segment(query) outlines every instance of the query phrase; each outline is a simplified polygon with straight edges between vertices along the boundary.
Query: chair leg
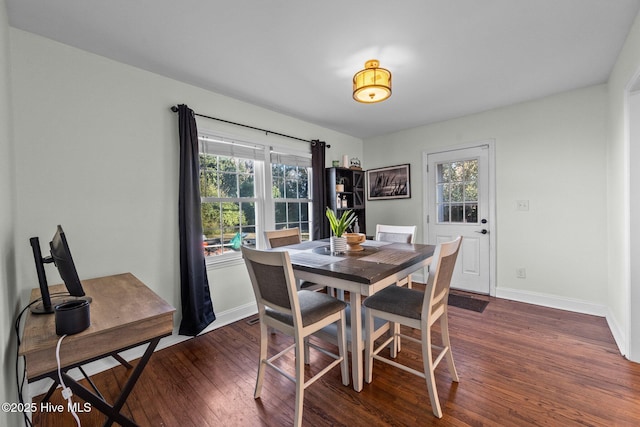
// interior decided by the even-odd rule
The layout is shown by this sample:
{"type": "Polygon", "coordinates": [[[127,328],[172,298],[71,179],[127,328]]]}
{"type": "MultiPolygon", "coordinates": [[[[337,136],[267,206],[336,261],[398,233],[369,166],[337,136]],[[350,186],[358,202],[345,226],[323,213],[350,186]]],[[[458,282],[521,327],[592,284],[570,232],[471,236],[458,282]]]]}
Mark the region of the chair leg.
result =
{"type": "Polygon", "coordinates": [[[442,418],[442,412],[439,401],[434,373],[433,358],[431,340],[431,333],[430,326],[424,325],[421,332],[423,364],[425,376],[432,408],[434,415],[439,418],[442,418]]]}
{"type": "MultiPolygon", "coordinates": [[[[367,383],[371,383],[372,379],[373,357],[373,341],[374,325],[373,316],[370,309],[365,310],[365,311],[365,348],[364,371],[364,381],[367,383]]],[[[393,342],[390,344],[393,346],[393,342]]]]}
{"type": "Polygon", "coordinates": [[[305,365],[309,365],[310,363],[310,356],[309,341],[309,337],[305,337],[304,340],[304,361],[305,365]]]}
{"type": "Polygon", "coordinates": [[[259,365],[258,372],[254,394],[255,399],[259,398],[261,393],[264,377],[265,367],[266,369],[267,349],[268,344],[267,340],[268,336],[267,326],[262,322],[260,322],[260,342],[259,365]]]}
{"type": "Polygon", "coordinates": [[[302,418],[304,397],[304,386],[305,382],[304,371],[304,358],[300,356],[304,353],[304,340],[299,336],[296,337],[295,358],[296,381],[295,386],[296,391],[295,404],[294,426],[297,427],[301,426],[302,422],[302,418]]]}
{"type": "Polygon", "coordinates": [[[400,331],[400,324],[393,322],[389,322],[389,334],[394,338],[390,343],[390,358],[396,358],[400,347],[400,338],[398,335],[400,331]]]}
{"type": "Polygon", "coordinates": [[[339,356],[342,357],[341,368],[342,381],[343,385],[348,386],[350,382],[349,377],[348,354],[347,348],[346,329],[346,314],[344,311],[340,320],[337,324],[337,339],[339,356]]]}
{"type": "Polygon", "coordinates": [[[448,327],[448,315],[445,309],[445,311],[440,318],[441,331],[443,344],[443,348],[447,348],[447,353],[445,357],[448,367],[451,376],[454,382],[459,382],[459,378],[455,366],[451,346],[448,327]]]}

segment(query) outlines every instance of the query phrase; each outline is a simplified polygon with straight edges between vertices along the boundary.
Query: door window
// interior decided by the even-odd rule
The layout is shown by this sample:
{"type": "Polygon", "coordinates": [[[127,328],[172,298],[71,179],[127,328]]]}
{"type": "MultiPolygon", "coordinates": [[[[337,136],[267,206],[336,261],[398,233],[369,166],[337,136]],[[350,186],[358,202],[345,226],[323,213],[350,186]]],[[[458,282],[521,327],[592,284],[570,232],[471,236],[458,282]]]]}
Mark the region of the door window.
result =
{"type": "Polygon", "coordinates": [[[437,164],[436,185],[436,205],[438,216],[438,223],[459,223],[478,224],[478,159],[472,159],[470,160],[447,162],[437,164]]]}

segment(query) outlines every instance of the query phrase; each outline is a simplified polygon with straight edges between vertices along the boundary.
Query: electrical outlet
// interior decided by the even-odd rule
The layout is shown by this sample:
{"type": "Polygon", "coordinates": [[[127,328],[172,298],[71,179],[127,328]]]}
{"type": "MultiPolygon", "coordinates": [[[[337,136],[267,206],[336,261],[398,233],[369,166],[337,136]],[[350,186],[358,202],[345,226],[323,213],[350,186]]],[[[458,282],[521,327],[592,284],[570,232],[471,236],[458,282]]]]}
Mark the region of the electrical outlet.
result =
{"type": "Polygon", "coordinates": [[[529,209],[529,201],[527,200],[517,200],[517,210],[520,211],[528,211],[529,209]]]}
{"type": "Polygon", "coordinates": [[[522,279],[526,278],[526,269],[524,268],[517,268],[516,271],[516,277],[518,278],[522,278],[522,279]]]}

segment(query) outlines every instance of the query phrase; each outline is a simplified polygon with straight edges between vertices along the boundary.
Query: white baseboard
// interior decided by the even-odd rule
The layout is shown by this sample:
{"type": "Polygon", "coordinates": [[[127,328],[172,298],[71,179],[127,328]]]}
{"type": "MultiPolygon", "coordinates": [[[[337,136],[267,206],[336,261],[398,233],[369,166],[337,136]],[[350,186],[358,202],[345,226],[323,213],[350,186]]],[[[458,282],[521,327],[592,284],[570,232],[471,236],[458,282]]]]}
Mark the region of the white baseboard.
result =
{"type": "MultiPolygon", "coordinates": [[[[217,319],[200,333],[203,334],[237,321],[257,313],[257,305],[253,302],[215,315],[217,319]]],[[[119,362],[111,357],[95,361],[83,366],[87,375],[91,376],[103,371],[119,366],[119,362]]],[[[43,394],[47,392],[52,383],[52,379],[44,379],[28,384],[25,394],[25,400],[30,401],[35,396],[43,394]]],[[[178,335],[176,330],[172,335],[161,339],[155,351],[163,349],[187,340],[193,338],[188,336],[178,335]]],[[[136,360],[142,356],[147,346],[141,346],[119,353],[123,358],[128,361],[136,360]]],[[[72,369],[68,374],[73,378],[77,380],[84,378],[78,369],[72,369]]]]}
{"type": "Polygon", "coordinates": [[[605,305],[597,304],[590,302],[572,298],[562,297],[555,295],[545,294],[528,291],[498,287],[496,290],[496,297],[506,299],[533,304],[542,306],[603,317],[607,317],[608,309],[605,305]]]}
{"type": "Polygon", "coordinates": [[[607,322],[616,343],[622,356],[628,358],[628,348],[627,341],[622,329],[610,310],[608,310],[606,317],[607,322]]]}

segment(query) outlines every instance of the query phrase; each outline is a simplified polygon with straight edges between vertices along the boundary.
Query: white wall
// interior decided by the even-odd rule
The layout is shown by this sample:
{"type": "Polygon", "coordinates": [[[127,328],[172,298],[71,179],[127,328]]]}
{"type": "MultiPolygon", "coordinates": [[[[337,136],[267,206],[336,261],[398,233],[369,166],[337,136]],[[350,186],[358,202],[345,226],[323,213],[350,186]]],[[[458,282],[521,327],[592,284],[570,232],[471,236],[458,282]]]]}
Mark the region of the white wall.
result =
{"type": "Polygon", "coordinates": [[[638,165],[630,162],[630,149],[628,116],[629,109],[627,93],[632,84],[640,74],[640,18],[636,17],[635,22],[630,31],[610,76],[608,84],[609,127],[607,157],[608,172],[607,203],[609,207],[607,228],[609,252],[608,261],[608,295],[607,302],[611,311],[610,325],[614,331],[621,331],[615,334],[619,345],[623,351],[631,360],[640,361],[640,317],[637,313],[640,302],[640,278],[631,284],[630,275],[630,263],[638,263],[638,259],[630,259],[630,199],[639,197],[639,188],[630,189],[630,169],[638,165]],[[632,342],[635,348],[634,355],[627,354],[632,342]]]}
{"type": "MultiPolygon", "coordinates": [[[[0,387],[0,402],[18,402],[15,375],[16,338],[13,334],[13,322],[18,312],[18,290],[15,271],[14,230],[16,221],[14,213],[15,199],[15,189],[13,175],[13,149],[10,78],[9,30],[5,0],[0,0],[0,342],[0,346],[3,350],[0,356],[0,361],[2,368],[0,387]]],[[[19,425],[21,422],[18,414],[7,413],[3,411],[0,415],[0,426],[19,425]]]]}
{"type": "MultiPolygon", "coordinates": [[[[11,32],[15,127],[17,206],[16,234],[17,248],[17,278],[25,300],[28,289],[38,285],[28,240],[32,236],[41,236],[41,246],[48,242],[58,224],[63,224],[81,279],[129,271],[133,273],[176,308],[180,308],[177,222],[178,154],[177,115],[170,111],[170,106],[184,102],[197,112],[308,139],[322,139],[332,145],[328,159],[335,153],[362,154],[362,142],[354,138],[132,67],[13,28],[11,32]]],[[[232,312],[239,307],[253,306],[253,295],[244,266],[238,266],[210,272],[213,304],[217,315],[232,312]]],[[[283,139],[205,119],[198,119],[199,128],[247,136],[276,144],[294,144],[283,139]]],[[[60,281],[52,266],[46,266],[51,284],[60,281]]],[[[181,317],[178,309],[176,325],[181,317]]]]}
{"type": "MultiPolygon", "coordinates": [[[[630,168],[630,188],[631,192],[630,203],[630,260],[636,260],[630,263],[630,290],[629,307],[630,313],[629,344],[629,358],[640,362],[640,313],[637,309],[640,305],[640,262],[636,261],[640,259],[640,170],[636,168],[630,168]]],[[[640,165],[640,91],[636,91],[629,99],[629,113],[630,161],[632,165],[640,165]]]]}
{"type": "Polygon", "coordinates": [[[376,201],[367,203],[367,223],[423,224],[422,215],[423,199],[421,153],[426,150],[494,138],[496,146],[497,261],[496,294],[526,300],[536,297],[559,307],[604,314],[606,270],[603,259],[606,253],[606,176],[605,171],[606,87],[599,85],[556,95],[534,101],[365,140],[364,144],[366,168],[406,163],[411,163],[412,179],[412,198],[404,201],[376,201]],[[530,212],[516,212],[516,200],[529,200],[530,212]],[[527,267],[527,279],[517,279],[515,273],[519,266],[527,267]]]}

